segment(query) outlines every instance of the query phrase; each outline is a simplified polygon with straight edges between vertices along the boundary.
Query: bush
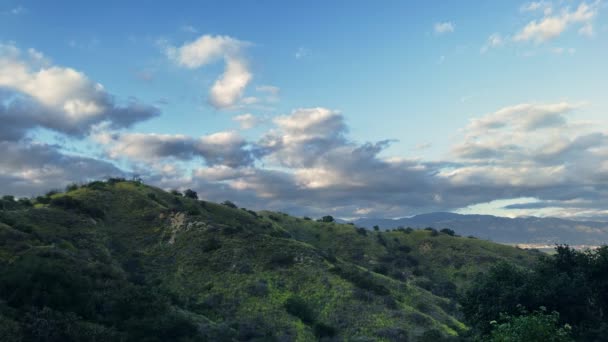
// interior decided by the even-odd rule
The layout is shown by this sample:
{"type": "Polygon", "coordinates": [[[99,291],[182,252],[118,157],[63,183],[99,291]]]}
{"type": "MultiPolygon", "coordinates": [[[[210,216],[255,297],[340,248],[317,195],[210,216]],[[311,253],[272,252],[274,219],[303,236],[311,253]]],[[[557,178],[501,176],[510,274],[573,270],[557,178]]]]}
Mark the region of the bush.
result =
{"type": "Polygon", "coordinates": [[[184,191],[184,197],[194,199],[198,199],[198,197],[197,192],[194,191],[190,189],[188,189],[184,191]]]}
{"type": "Polygon", "coordinates": [[[367,236],[367,229],[360,227],[361,228],[356,228],[356,232],[361,235],[366,236],[367,236]]]}
{"type": "Polygon", "coordinates": [[[79,187],[79,185],[74,183],[67,185],[65,191],[66,189],[66,192],[74,191],[78,189],[79,187]]]}
{"type": "Polygon", "coordinates": [[[337,274],[344,279],[349,281],[359,288],[364,290],[368,290],[378,295],[382,296],[389,295],[390,291],[382,285],[376,282],[373,276],[370,272],[363,272],[358,270],[354,268],[346,269],[337,267],[331,270],[337,274]]]}
{"type": "Polygon", "coordinates": [[[237,205],[232,202],[228,200],[225,201],[221,203],[221,204],[228,207],[235,209],[237,209],[237,205]]]}
{"type": "Polygon", "coordinates": [[[319,322],[320,323],[315,324],[314,329],[315,336],[320,339],[320,338],[329,337],[334,337],[336,334],[336,329],[333,327],[323,323],[319,322]]]}
{"type": "Polygon", "coordinates": [[[406,245],[402,245],[398,247],[398,249],[400,252],[407,253],[411,252],[411,247],[406,245]]]}
{"type": "Polygon", "coordinates": [[[500,323],[492,321],[493,328],[489,342],[518,341],[568,342],[574,340],[570,337],[571,333],[571,329],[569,325],[559,325],[559,315],[556,311],[549,314],[542,310],[527,315],[515,316],[503,315],[500,319],[500,323]]]}
{"type": "Polygon", "coordinates": [[[111,177],[107,179],[107,183],[110,185],[114,185],[114,184],[122,182],[126,182],[126,179],[122,177],[111,177]]]}
{"type": "Polygon", "coordinates": [[[374,225],[373,228],[375,232],[376,230],[376,232],[380,230],[379,226],[378,225],[374,225]]]}
{"type": "Polygon", "coordinates": [[[90,216],[93,218],[102,218],[106,215],[103,211],[98,208],[89,206],[85,203],[70,196],[65,195],[60,197],[54,198],[50,201],[50,205],[68,210],[76,211],[90,216]]]}
{"type": "Polygon", "coordinates": [[[333,217],[329,215],[325,215],[327,216],[324,216],[318,221],[326,223],[330,223],[335,221],[333,217]]]}
{"type": "Polygon", "coordinates": [[[445,229],[441,229],[440,232],[444,234],[451,235],[449,236],[453,236],[455,235],[455,231],[451,229],[447,228],[443,228],[445,229]]]}
{"type": "Polygon", "coordinates": [[[305,300],[297,296],[291,296],[284,302],[284,307],[288,313],[294,316],[299,318],[303,322],[310,325],[315,321],[314,314],[310,307],[308,305],[305,300]]]}

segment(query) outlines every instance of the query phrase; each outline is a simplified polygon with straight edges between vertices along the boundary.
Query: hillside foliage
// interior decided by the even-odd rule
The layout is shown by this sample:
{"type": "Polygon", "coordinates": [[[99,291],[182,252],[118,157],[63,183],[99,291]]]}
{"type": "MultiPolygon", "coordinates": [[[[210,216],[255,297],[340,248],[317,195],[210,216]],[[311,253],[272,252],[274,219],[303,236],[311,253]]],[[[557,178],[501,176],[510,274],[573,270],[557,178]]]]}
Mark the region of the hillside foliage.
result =
{"type": "Polygon", "coordinates": [[[169,193],[134,180],[112,179],[68,187],[65,192],[53,191],[33,199],[16,199],[6,195],[0,202],[0,341],[304,341],[327,340],[376,341],[454,341],[466,335],[470,325],[464,324],[458,301],[462,289],[469,286],[479,272],[485,272],[498,262],[516,263],[525,267],[533,265],[538,258],[538,253],[478,240],[456,236],[453,232],[400,229],[389,231],[370,231],[325,218],[318,221],[274,212],[248,210],[228,201],[218,204],[197,199],[198,195],[192,191],[169,193]]]}

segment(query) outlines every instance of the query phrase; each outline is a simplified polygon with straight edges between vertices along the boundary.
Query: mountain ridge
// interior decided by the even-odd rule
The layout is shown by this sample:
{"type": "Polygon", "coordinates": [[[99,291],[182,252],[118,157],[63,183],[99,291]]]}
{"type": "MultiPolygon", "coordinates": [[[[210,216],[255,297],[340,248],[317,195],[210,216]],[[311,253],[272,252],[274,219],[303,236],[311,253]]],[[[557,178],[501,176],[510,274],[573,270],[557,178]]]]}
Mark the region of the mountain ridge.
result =
{"type": "Polygon", "coordinates": [[[382,229],[392,229],[400,227],[424,228],[429,227],[438,229],[447,228],[453,229],[463,235],[472,235],[483,239],[487,239],[501,243],[535,243],[585,245],[600,245],[608,242],[608,222],[592,221],[579,221],[550,217],[539,217],[533,216],[510,218],[490,215],[474,214],[463,214],[443,212],[421,214],[411,217],[396,219],[374,218],[362,218],[351,221],[357,225],[367,228],[378,226],[382,229]]]}

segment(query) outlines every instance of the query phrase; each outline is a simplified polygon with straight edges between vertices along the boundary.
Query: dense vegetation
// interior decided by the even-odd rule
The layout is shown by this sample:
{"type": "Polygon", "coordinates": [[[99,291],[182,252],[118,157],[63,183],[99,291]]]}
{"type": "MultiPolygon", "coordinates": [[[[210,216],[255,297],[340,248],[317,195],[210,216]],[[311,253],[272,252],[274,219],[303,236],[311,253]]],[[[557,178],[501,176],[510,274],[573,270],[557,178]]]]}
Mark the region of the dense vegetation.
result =
{"type": "Polygon", "coordinates": [[[480,275],[463,297],[462,306],[466,321],[483,340],[512,341],[605,341],[608,333],[608,247],[604,246],[593,251],[577,251],[567,246],[557,246],[555,254],[541,257],[539,262],[530,269],[506,263],[500,263],[492,267],[489,272],[480,275]]]}
{"type": "MultiPolygon", "coordinates": [[[[474,332],[491,331],[471,320],[464,324],[458,300],[462,289],[470,286],[478,273],[485,273],[499,262],[517,264],[525,270],[534,264],[540,254],[471,238],[459,237],[453,231],[399,229],[390,231],[373,231],[335,222],[329,215],[316,221],[275,212],[253,212],[228,201],[218,204],[199,200],[195,192],[167,192],[133,181],[111,179],[104,182],[94,182],[27,200],[5,196],[0,202],[0,341],[310,341],[319,340],[380,341],[442,341],[457,340],[474,332]]],[[[483,320],[501,311],[514,317],[500,321],[500,331],[523,324],[508,306],[484,313],[483,320]]],[[[541,316],[539,325],[554,318],[541,316]]],[[[563,320],[569,313],[558,310],[563,320]]],[[[470,291],[482,290],[482,284],[470,291]]],[[[470,305],[465,313],[473,313],[470,305]]],[[[559,309],[545,304],[549,310],[559,309]]]]}

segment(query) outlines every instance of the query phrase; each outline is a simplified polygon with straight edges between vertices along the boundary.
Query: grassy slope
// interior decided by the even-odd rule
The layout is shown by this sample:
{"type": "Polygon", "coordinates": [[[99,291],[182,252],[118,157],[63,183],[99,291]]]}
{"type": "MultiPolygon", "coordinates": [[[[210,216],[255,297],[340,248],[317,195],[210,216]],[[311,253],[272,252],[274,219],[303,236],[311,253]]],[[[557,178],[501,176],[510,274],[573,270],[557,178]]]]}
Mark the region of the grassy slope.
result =
{"type": "MultiPolygon", "coordinates": [[[[284,305],[289,298],[302,298],[310,310],[313,320],[334,328],[339,339],[399,340],[405,336],[415,340],[432,330],[449,337],[466,328],[459,320],[453,298],[455,291],[496,260],[505,259],[530,264],[535,257],[531,253],[484,241],[441,234],[434,236],[429,231],[368,233],[364,235],[350,225],[317,222],[291,217],[280,213],[262,212],[257,215],[241,209],[175,196],[159,189],[131,182],[105,183],[97,182],[65,194],[53,194],[54,201],[68,195],[85,207],[67,210],[53,205],[37,204],[34,208],[3,212],[0,220],[0,261],[2,268],[17,264],[32,255],[65,259],[71,270],[82,268],[85,274],[97,272],[132,283],[160,289],[170,294],[174,308],[208,329],[228,329],[235,339],[265,338],[269,336],[299,341],[315,340],[314,323],[287,313],[284,305]]],[[[0,310],[10,317],[10,306],[0,304],[0,310]]]]}

